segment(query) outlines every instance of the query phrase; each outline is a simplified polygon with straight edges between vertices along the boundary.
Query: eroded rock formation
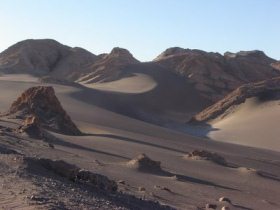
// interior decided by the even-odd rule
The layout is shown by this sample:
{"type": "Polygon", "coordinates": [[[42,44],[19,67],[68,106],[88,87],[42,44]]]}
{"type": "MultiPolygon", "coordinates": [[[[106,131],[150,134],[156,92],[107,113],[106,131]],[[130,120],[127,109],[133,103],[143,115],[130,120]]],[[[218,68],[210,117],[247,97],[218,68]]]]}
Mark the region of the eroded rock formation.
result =
{"type": "Polygon", "coordinates": [[[54,89],[49,86],[39,86],[30,88],[22,93],[20,97],[15,101],[12,104],[8,113],[8,115],[12,115],[23,120],[23,125],[21,129],[22,130],[30,131],[40,126],[63,134],[72,135],[80,135],[81,133],[69,116],[62,107],[59,101],[55,95],[54,89]]]}

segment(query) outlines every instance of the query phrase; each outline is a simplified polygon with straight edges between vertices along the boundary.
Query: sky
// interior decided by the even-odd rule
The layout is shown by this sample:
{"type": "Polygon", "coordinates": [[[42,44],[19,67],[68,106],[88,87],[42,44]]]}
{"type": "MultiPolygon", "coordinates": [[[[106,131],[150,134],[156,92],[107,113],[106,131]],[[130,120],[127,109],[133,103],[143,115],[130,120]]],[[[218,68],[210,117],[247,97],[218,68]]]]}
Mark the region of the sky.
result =
{"type": "Polygon", "coordinates": [[[0,0],[0,52],[19,41],[27,39],[38,39],[47,38],[54,39],[66,45],[82,47],[96,54],[110,52],[113,47],[122,47],[127,49],[138,59],[142,61],[150,61],[167,48],[176,46],[181,47],[223,53],[227,51],[236,52],[243,50],[262,50],[270,57],[280,60],[280,0],[0,0]]]}

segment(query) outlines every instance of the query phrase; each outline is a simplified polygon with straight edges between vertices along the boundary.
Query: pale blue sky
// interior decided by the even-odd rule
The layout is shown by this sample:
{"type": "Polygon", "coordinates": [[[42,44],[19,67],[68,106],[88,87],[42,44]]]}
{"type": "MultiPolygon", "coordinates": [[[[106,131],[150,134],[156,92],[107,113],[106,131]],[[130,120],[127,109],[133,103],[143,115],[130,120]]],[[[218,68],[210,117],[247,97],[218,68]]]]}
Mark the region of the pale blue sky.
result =
{"type": "Polygon", "coordinates": [[[223,53],[227,51],[252,50],[256,49],[263,50],[267,55],[280,60],[280,0],[0,0],[0,51],[19,41],[30,38],[51,38],[70,46],[79,46],[87,49],[95,54],[108,52],[115,46],[127,48],[137,58],[143,61],[151,60],[168,47],[178,46],[186,48],[193,48],[223,53]]]}

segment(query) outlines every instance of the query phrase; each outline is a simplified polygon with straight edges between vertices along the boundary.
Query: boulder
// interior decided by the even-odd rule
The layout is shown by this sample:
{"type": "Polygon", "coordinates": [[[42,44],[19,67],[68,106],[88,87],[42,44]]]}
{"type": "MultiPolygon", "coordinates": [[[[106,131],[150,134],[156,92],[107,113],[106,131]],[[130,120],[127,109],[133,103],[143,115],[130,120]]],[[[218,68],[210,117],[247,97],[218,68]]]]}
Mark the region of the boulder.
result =
{"type": "Polygon", "coordinates": [[[151,172],[158,172],[162,171],[161,166],[161,162],[159,161],[155,161],[151,159],[147,156],[144,154],[140,154],[135,158],[131,160],[127,163],[128,165],[129,166],[135,168],[140,171],[151,172]]]}

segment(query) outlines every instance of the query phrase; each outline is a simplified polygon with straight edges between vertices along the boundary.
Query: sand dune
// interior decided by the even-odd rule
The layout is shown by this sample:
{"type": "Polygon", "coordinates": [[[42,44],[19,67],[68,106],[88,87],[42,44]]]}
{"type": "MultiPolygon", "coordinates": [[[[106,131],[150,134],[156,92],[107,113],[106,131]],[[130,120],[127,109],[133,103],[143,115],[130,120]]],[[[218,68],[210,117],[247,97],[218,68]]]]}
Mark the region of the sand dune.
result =
{"type": "Polygon", "coordinates": [[[157,86],[157,84],[154,80],[154,79],[147,75],[138,73],[135,73],[133,76],[127,77],[117,80],[109,82],[95,83],[88,83],[91,81],[86,80],[79,83],[87,87],[99,90],[112,92],[123,93],[134,93],[134,94],[147,92],[153,89],[157,86]]]}
{"type": "Polygon", "coordinates": [[[279,122],[280,100],[280,77],[275,78],[255,83],[244,85],[238,88],[216,103],[202,111],[193,117],[189,124],[195,125],[199,125],[198,127],[194,126],[203,134],[206,135],[212,139],[221,141],[273,150],[280,151],[280,146],[278,137],[280,133],[277,127],[279,122]]]}
{"type": "Polygon", "coordinates": [[[223,119],[213,123],[212,125],[213,131],[208,134],[209,137],[216,140],[251,146],[260,147],[280,151],[280,140],[279,142],[280,131],[278,127],[280,116],[280,100],[265,102],[261,102],[257,97],[248,99],[231,113],[223,119]]]}
{"type": "MultiPolygon", "coordinates": [[[[0,123],[0,145],[32,156],[50,159],[62,160],[94,172],[105,175],[114,181],[122,180],[118,187],[123,191],[141,198],[154,200],[181,209],[203,209],[207,203],[222,205],[218,200],[222,196],[228,197],[232,200],[231,209],[280,209],[279,197],[280,191],[278,177],[280,177],[280,156],[279,152],[254,148],[198,138],[185,134],[137,120],[97,105],[92,101],[103,99],[97,97],[96,93],[83,88],[52,84],[63,107],[82,132],[88,134],[83,136],[68,136],[52,132],[48,133],[52,137],[50,142],[30,139],[5,130],[5,126],[17,126],[16,122],[1,118],[0,123]],[[217,153],[228,162],[244,168],[253,168],[258,171],[262,171],[268,174],[272,174],[275,179],[260,176],[253,173],[244,173],[237,168],[226,167],[211,161],[198,161],[181,158],[186,154],[196,150],[207,150],[212,154],[217,153]],[[126,163],[141,153],[145,153],[151,160],[160,161],[163,173],[149,173],[128,167],[126,163]],[[85,95],[81,101],[80,95],[85,95]],[[49,142],[54,147],[48,147],[49,142]]],[[[0,112],[6,111],[12,103],[23,90],[40,83],[34,82],[19,82],[6,80],[0,82],[0,112]]],[[[72,189],[79,190],[75,187],[67,188],[69,195],[74,195],[72,189]]],[[[52,187],[50,192],[55,192],[56,187],[52,187]]],[[[82,196],[87,196],[84,191],[82,196]]],[[[22,198],[17,194],[18,199],[22,198]]]]}

